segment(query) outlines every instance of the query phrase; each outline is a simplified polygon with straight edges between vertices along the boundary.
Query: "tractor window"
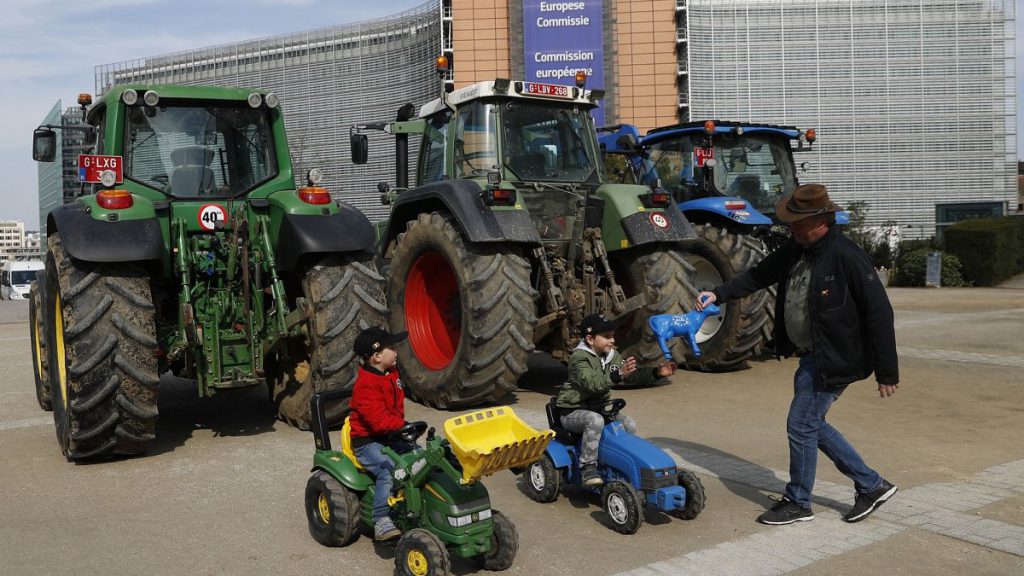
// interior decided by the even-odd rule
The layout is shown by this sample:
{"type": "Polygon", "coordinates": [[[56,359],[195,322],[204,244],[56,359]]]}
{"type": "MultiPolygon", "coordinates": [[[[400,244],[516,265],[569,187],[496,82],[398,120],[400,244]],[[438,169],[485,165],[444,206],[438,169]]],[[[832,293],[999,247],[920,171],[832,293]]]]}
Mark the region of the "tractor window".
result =
{"type": "Polygon", "coordinates": [[[422,147],[419,165],[420,169],[420,184],[442,180],[446,177],[444,171],[445,163],[445,148],[447,131],[451,116],[449,111],[445,111],[428,119],[422,147]]]}
{"type": "Polygon", "coordinates": [[[520,180],[537,180],[579,182],[588,180],[595,173],[595,165],[584,142],[588,124],[583,112],[578,109],[526,101],[528,102],[508,102],[503,113],[504,141],[503,153],[505,166],[520,180]]]}
{"type": "Polygon", "coordinates": [[[762,213],[773,213],[777,200],[783,195],[791,192],[795,187],[795,178],[788,141],[754,133],[717,139],[714,153],[718,163],[714,171],[715,188],[725,195],[741,197],[762,213]]]}
{"type": "Polygon", "coordinates": [[[278,171],[271,127],[266,111],[245,106],[183,106],[129,107],[125,151],[125,176],[177,198],[236,196],[277,175],[278,171]]]}
{"type": "Polygon", "coordinates": [[[462,178],[485,175],[491,170],[498,168],[496,114],[494,105],[477,101],[459,109],[454,154],[454,169],[456,178],[462,178]]]}
{"type": "Polygon", "coordinates": [[[694,190],[698,188],[698,181],[695,174],[693,152],[694,145],[690,138],[686,136],[661,142],[652,146],[649,152],[649,161],[642,164],[643,181],[649,184],[656,178],[660,178],[663,187],[672,192],[677,199],[683,200],[690,199],[694,190]]]}

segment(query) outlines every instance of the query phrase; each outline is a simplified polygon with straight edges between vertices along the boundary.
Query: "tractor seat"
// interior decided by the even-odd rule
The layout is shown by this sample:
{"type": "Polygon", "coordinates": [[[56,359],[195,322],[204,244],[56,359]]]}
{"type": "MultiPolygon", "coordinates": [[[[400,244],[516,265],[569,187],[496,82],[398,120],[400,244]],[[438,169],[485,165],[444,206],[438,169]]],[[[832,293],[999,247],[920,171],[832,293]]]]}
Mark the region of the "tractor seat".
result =
{"type": "Polygon", "coordinates": [[[341,452],[356,466],[357,470],[363,471],[365,470],[362,465],[358,462],[351,444],[351,439],[350,434],[351,430],[350,423],[350,417],[346,417],[340,434],[341,436],[341,452]]]}
{"type": "Polygon", "coordinates": [[[556,403],[557,398],[553,397],[546,406],[546,413],[550,429],[555,432],[555,439],[563,444],[570,445],[575,444],[578,439],[577,435],[563,428],[560,419],[560,414],[561,408],[558,407],[556,403]]]}

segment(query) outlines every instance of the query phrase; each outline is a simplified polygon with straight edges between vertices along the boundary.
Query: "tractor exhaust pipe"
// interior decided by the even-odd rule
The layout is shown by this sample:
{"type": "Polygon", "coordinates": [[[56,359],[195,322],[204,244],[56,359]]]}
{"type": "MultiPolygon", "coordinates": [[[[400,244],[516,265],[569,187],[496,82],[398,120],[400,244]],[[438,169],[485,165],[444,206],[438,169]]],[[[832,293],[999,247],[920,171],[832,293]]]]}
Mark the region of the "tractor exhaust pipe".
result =
{"type": "MultiPolygon", "coordinates": [[[[409,184],[409,178],[408,171],[409,167],[408,146],[408,133],[402,132],[395,133],[396,151],[396,187],[400,189],[407,189],[409,184]]],[[[412,118],[415,113],[415,108],[413,104],[407,103],[398,110],[396,118],[396,122],[403,122],[412,118]]]]}

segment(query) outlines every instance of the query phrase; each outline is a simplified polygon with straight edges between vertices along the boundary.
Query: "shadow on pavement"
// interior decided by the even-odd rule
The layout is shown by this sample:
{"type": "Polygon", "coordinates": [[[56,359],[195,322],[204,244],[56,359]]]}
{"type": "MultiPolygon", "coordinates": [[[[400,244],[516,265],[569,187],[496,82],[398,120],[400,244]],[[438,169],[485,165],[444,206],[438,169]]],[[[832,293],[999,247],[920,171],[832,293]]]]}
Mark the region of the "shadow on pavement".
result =
{"type": "Polygon", "coordinates": [[[273,431],[276,420],[265,386],[258,386],[223,392],[211,398],[199,398],[194,381],[165,375],[160,380],[158,403],[159,415],[156,428],[156,438],[147,449],[147,455],[163,454],[185,444],[192,437],[194,430],[205,429],[213,431],[215,436],[247,436],[273,431]]]}
{"type": "MultiPolygon", "coordinates": [[[[773,470],[731,454],[706,445],[671,438],[656,437],[648,439],[660,446],[669,448],[685,460],[709,471],[717,476],[724,486],[736,495],[767,509],[774,505],[777,500],[770,498],[765,492],[777,498],[783,494],[788,480],[788,473],[783,473],[786,479],[779,479],[773,470]]],[[[818,496],[812,496],[813,503],[845,513],[850,508],[850,503],[818,496]]],[[[825,455],[818,455],[826,460],[825,455]]],[[[851,485],[851,499],[853,490],[851,485]]]]}

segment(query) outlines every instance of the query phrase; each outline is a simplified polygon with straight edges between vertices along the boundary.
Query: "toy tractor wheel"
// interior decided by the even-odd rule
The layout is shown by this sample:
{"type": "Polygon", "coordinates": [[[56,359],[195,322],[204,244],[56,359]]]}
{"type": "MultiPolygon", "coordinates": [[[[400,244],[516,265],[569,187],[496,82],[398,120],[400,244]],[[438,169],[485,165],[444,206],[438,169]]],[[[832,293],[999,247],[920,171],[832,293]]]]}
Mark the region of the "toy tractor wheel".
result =
{"type": "Polygon", "coordinates": [[[493,531],[491,538],[491,547],[488,552],[474,558],[479,566],[490,571],[501,571],[509,569],[512,565],[518,551],[519,539],[515,526],[507,516],[494,509],[492,516],[493,531]]]}
{"type": "MultiPolygon", "coordinates": [[[[682,313],[688,310],[687,304],[695,300],[697,294],[693,267],[685,261],[684,253],[667,245],[637,248],[613,253],[612,265],[617,279],[622,285],[628,298],[644,291],[647,301],[645,307],[625,316],[615,334],[622,358],[635,356],[641,365],[654,363],[663,359],[662,352],[648,324],[648,318],[653,315],[682,313]]],[[[681,339],[673,339],[669,344],[677,362],[681,362],[688,349],[681,339]]]]}
{"type": "MultiPolygon", "coordinates": [[[[268,385],[278,418],[302,430],[309,430],[311,426],[310,401],[313,393],[348,388],[354,383],[359,361],[352,350],[352,343],[359,332],[366,327],[386,325],[386,309],[383,293],[384,280],[370,258],[332,257],[320,262],[306,271],[301,284],[307,306],[309,347],[303,338],[292,338],[287,343],[287,354],[278,354],[267,359],[268,385]]],[[[329,427],[338,427],[341,423],[341,413],[347,406],[347,401],[328,403],[326,414],[329,427]]]]}
{"type": "Polygon", "coordinates": [[[395,576],[448,576],[450,572],[450,557],[444,545],[439,538],[427,530],[420,528],[416,528],[408,531],[403,534],[397,545],[395,555],[395,576]]]}
{"type": "Polygon", "coordinates": [[[540,459],[529,465],[523,474],[524,489],[528,497],[538,502],[547,503],[555,501],[558,496],[561,479],[561,475],[548,454],[544,454],[540,459]]]}
{"type": "Polygon", "coordinates": [[[637,533],[644,519],[644,512],[646,501],[645,496],[631,485],[621,481],[614,481],[607,484],[602,493],[602,504],[611,526],[616,531],[627,535],[637,533]]]}
{"type": "Polygon", "coordinates": [[[305,503],[307,519],[310,533],[317,542],[325,546],[339,547],[349,544],[357,534],[359,507],[359,499],[332,476],[323,470],[316,470],[308,480],[305,493],[305,503]]]}
{"type": "MultiPolygon", "coordinates": [[[[770,339],[774,321],[775,289],[761,290],[734,302],[720,304],[721,314],[707,318],[696,338],[703,355],[699,358],[688,358],[686,364],[689,369],[716,372],[733,370],[745,367],[748,359],[760,354],[765,343],[770,339]]],[[[725,229],[705,223],[696,230],[703,240],[691,246],[687,259],[697,271],[697,290],[708,290],[742,273],[765,257],[766,253],[763,243],[751,236],[732,233],[725,229]]]]}
{"type": "Polygon", "coordinates": [[[392,330],[408,330],[409,337],[396,345],[402,375],[417,399],[436,408],[452,408],[494,401],[514,390],[520,376],[527,368],[527,356],[532,349],[537,295],[530,282],[531,267],[526,258],[504,245],[475,245],[466,242],[449,217],[431,212],[410,221],[390,252],[388,291],[392,330]]]}
{"type": "Polygon", "coordinates": [[[37,275],[37,280],[31,283],[30,292],[29,325],[35,384],[37,400],[41,408],[46,411],[52,411],[52,398],[49,380],[46,345],[44,321],[43,294],[45,290],[45,270],[37,275]]]}
{"type": "Polygon", "coordinates": [[[121,263],[89,263],[76,260],[65,251],[59,233],[48,237],[45,291],[46,348],[57,436],[62,451],[69,460],[82,460],[119,454],[139,454],[154,437],[157,414],[157,387],[159,382],[155,317],[148,272],[140,265],[121,263]]]}
{"type": "Polygon", "coordinates": [[[684,520],[690,520],[696,518],[705,507],[706,499],[704,488],[699,478],[691,472],[684,470],[680,470],[678,477],[678,482],[686,490],[686,502],[682,509],[672,511],[671,515],[684,520]]]}

